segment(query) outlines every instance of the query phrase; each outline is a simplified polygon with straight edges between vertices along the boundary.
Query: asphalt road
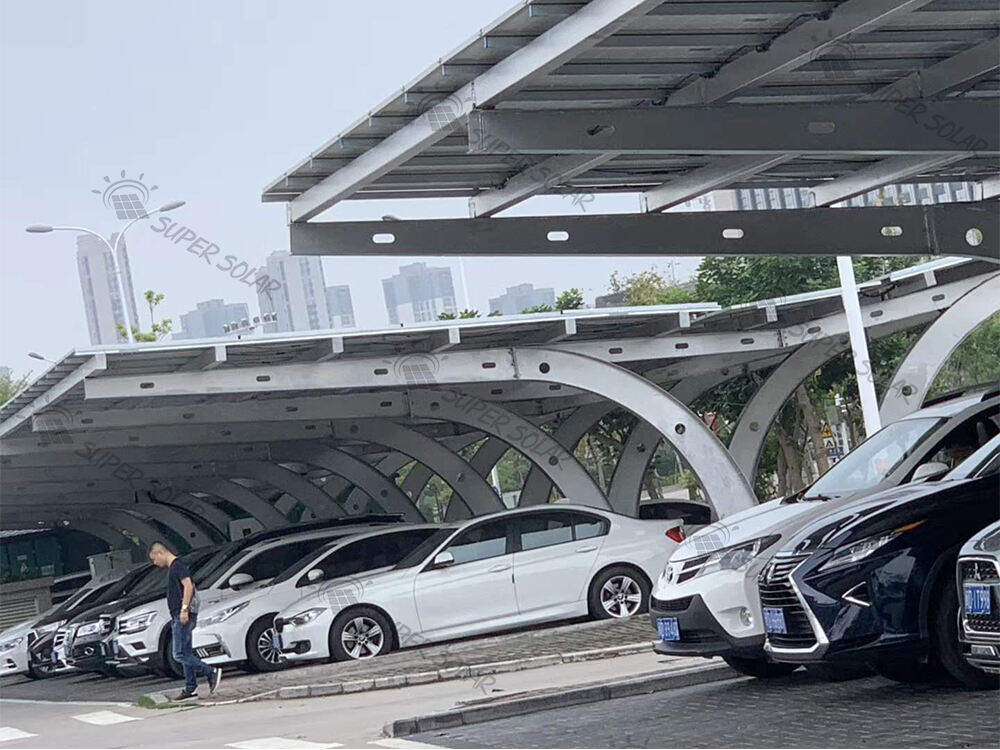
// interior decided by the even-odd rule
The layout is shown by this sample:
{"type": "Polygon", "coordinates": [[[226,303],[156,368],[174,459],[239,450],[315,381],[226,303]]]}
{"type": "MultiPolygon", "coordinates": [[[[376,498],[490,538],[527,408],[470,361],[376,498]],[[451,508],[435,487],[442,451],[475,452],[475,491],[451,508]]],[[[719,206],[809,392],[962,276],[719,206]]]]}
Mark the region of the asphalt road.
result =
{"type": "Polygon", "coordinates": [[[799,747],[1000,747],[1000,698],[996,692],[969,692],[950,685],[901,685],[877,677],[841,683],[824,682],[801,671],[785,678],[765,681],[746,678],[549,711],[458,728],[415,735],[408,739],[437,746],[479,748],[511,747],[522,748],[799,747]]]}

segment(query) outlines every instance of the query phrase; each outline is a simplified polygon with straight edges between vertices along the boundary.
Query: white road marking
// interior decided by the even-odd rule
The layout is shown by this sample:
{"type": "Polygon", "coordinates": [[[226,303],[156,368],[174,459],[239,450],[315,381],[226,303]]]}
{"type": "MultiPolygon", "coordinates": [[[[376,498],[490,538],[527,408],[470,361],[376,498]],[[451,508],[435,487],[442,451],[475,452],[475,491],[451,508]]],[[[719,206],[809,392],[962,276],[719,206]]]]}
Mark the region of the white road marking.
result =
{"type": "Polygon", "coordinates": [[[71,718],[85,723],[102,726],[122,723],[140,720],[140,717],[129,716],[111,711],[99,711],[91,713],[76,715],[71,718]]]}
{"type": "Polygon", "coordinates": [[[19,730],[13,727],[0,727],[0,742],[3,742],[33,737],[37,735],[19,730]]]}
{"type": "Polygon", "coordinates": [[[412,741],[400,738],[388,738],[386,739],[373,741],[371,744],[381,747],[401,750],[410,749],[417,750],[423,748],[439,748],[439,746],[412,741]]]}
{"type": "Polygon", "coordinates": [[[127,708],[134,705],[126,702],[97,701],[64,701],[48,700],[18,699],[3,697],[0,700],[0,705],[5,703],[20,704],[24,704],[70,706],[109,706],[127,708]]]}
{"type": "Polygon", "coordinates": [[[341,743],[319,743],[296,739],[280,737],[265,737],[227,744],[226,747],[242,750],[316,750],[342,747],[341,743]]]}

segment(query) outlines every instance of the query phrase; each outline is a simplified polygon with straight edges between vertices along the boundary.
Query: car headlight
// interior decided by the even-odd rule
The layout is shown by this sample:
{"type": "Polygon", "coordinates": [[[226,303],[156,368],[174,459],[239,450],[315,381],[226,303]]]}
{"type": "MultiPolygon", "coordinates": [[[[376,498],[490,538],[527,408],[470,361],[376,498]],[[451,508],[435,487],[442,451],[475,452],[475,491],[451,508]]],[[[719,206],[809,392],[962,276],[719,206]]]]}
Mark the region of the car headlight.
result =
{"type": "Polygon", "coordinates": [[[102,625],[100,621],[83,624],[77,627],[74,638],[79,638],[101,633],[102,631],[102,625]]]}
{"type": "Polygon", "coordinates": [[[290,617],[285,619],[286,623],[297,626],[303,626],[313,621],[327,609],[319,606],[318,608],[313,608],[300,612],[290,617]]]}
{"type": "Polygon", "coordinates": [[[245,602],[217,611],[217,612],[198,621],[198,626],[203,627],[220,623],[230,618],[247,607],[250,602],[245,602]]]}
{"type": "Polygon", "coordinates": [[[720,549],[712,553],[702,565],[694,577],[695,578],[725,570],[732,571],[739,571],[745,569],[757,555],[775,543],[780,539],[780,535],[770,535],[720,549]]]}
{"type": "Polygon", "coordinates": [[[902,534],[921,525],[923,521],[902,526],[885,533],[868,537],[853,543],[836,549],[833,555],[817,569],[821,572],[843,568],[857,563],[867,558],[902,534]]]}
{"type": "Polygon", "coordinates": [[[17,637],[0,642],[0,653],[6,653],[17,649],[26,640],[26,636],[19,636],[17,637]]]}
{"type": "Polygon", "coordinates": [[[151,611],[141,613],[119,620],[118,629],[118,634],[128,634],[137,633],[146,630],[157,617],[157,613],[151,611]]]}

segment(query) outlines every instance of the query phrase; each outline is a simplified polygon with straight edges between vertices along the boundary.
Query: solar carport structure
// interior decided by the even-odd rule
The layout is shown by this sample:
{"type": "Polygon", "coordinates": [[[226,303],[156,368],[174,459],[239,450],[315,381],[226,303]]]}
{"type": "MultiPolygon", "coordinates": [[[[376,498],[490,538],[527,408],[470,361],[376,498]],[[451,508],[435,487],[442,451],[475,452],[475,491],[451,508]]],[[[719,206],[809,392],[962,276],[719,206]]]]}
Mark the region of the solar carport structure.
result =
{"type": "MultiPolygon", "coordinates": [[[[642,481],[660,441],[668,440],[695,472],[716,512],[723,515],[753,504],[750,484],[769,425],[795,387],[816,368],[849,348],[840,292],[831,290],[722,309],[713,304],[630,308],[470,320],[340,335],[332,333],[83,349],[70,353],[0,411],[0,486],[4,529],[60,523],[94,533],[119,546],[123,530],[145,542],[168,530],[194,547],[224,537],[233,518],[253,517],[268,528],[305,514],[322,518],[380,509],[420,520],[416,501],[429,479],[436,474],[453,490],[446,517],[462,518],[503,508],[488,479],[492,466],[512,447],[532,463],[519,503],[545,503],[557,495],[635,515],[642,481]],[[744,411],[730,452],[686,406],[709,388],[758,369],[768,375],[744,411]],[[638,416],[605,492],[572,453],[577,444],[602,418],[619,408],[638,416]],[[414,468],[399,482],[395,475],[414,460],[414,468]]],[[[907,357],[887,392],[883,408],[897,415],[917,408],[941,364],[969,331],[995,309],[1000,279],[995,265],[983,260],[943,259],[863,284],[859,293],[866,329],[872,338],[915,327],[924,330],[916,361],[907,357]]]]}

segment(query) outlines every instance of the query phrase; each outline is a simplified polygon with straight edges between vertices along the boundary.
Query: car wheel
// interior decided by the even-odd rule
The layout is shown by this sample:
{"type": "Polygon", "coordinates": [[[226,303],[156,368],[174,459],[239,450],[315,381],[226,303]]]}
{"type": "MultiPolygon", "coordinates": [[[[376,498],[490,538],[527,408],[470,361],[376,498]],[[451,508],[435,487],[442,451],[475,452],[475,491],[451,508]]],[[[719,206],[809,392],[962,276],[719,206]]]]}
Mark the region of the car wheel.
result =
{"type": "Polygon", "coordinates": [[[360,660],[370,659],[391,651],[393,638],[391,626],[381,612],[369,607],[358,607],[341,613],[334,621],[329,631],[329,644],[331,656],[337,661],[360,660]]]}
{"type": "Polygon", "coordinates": [[[964,658],[959,637],[959,604],[956,580],[949,575],[943,586],[939,587],[938,596],[932,607],[930,627],[932,648],[945,672],[968,688],[979,690],[1000,688],[1000,675],[989,674],[969,664],[964,658]]]}
{"type": "Polygon", "coordinates": [[[650,592],[650,585],[643,574],[630,566],[614,566],[602,572],[592,580],[588,595],[588,608],[591,616],[596,619],[622,619],[645,612],[648,608],[650,592]]]}
{"type": "Polygon", "coordinates": [[[39,680],[51,677],[53,673],[53,668],[49,666],[44,666],[40,665],[36,666],[33,665],[28,667],[26,675],[32,679],[39,680]]]}
{"type": "Polygon", "coordinates": [[[161,648],[161,669],[165,677],[179,679],[184,677],[184,672],[183,665],[173,657],[172,638],[168,629],[163,639],[163,644],[161,648]]]}
{"type": "Polygon", "coordinates": [[[280,652],[273,645],[274,632],[273,615],[269,615],[259,619],[250,626],[246,639],[247,666],[250,671],[261,672],[268,672],[275,671],[281,668],[280,652]]]}
{"type": "Polygon", "coordinates": [[[764,679],[780,677],[788,675],[795,671],[799,665],[793,664],[771,662],[764,655],[757,657],[723,656],[723,660],[733,669],[747,676],[764,679]]]}
{"type": "Polygon", "coordinates": [[[870,665],[858,663],[845,664],[812,664],[805,666],[808,673],[831,682],[848,681],[872,676],[874,672],[870,665]]]}

